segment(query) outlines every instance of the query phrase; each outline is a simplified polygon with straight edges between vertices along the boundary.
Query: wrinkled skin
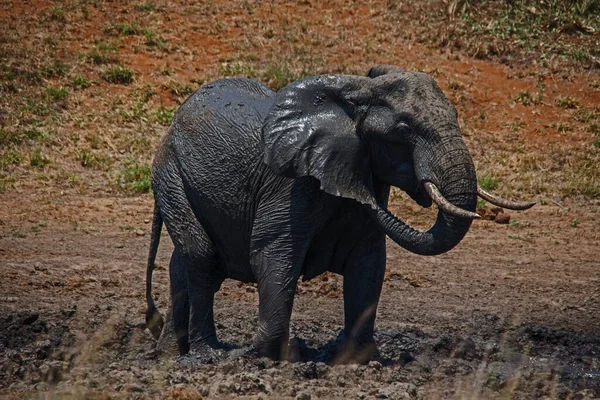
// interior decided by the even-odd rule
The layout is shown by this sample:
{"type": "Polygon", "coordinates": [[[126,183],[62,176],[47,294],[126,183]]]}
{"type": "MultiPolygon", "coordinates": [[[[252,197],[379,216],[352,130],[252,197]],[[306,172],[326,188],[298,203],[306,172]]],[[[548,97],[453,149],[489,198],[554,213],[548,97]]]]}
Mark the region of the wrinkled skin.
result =
{"type": "Polygon", "coordinates": [[[478,187],[473,162],[461,137],[456,111],[430,76],[385,65],[372,68],[367,77],[326,75],[301,79],[276,93],[256,81],[245,79],[224,79],[206,85],[190,96],[177,112],[153,163],[153,186],[156,203],[148,275],[148,326],[158,337],[163,324],[151,298],[151,272],[163,220],[175,247],[170,264],[173,319],[180,354],[192,354],[208,360],[225,347],[217,340],[213,315],[213,296],[225,278],[257,283],[259,296],[259,324],[253,344],[244,354],[285,358],[291,313],[298,277],[308,280],[328,270],[343,275],[346,347],[376,355],[373,338],[375,315],[384,277],[386,255],[385,234],[412,252],[428,255],[444,253],[459,243],[468,231],[472,220],[439,211],[435,225],[427,232],[414,231],[386,210],[391,185],[408,193],[417,203],[427,208],[433,203],[423,188],[425,182],[433,182],[448,201],[464,210],[475,211],[478,187]]]}

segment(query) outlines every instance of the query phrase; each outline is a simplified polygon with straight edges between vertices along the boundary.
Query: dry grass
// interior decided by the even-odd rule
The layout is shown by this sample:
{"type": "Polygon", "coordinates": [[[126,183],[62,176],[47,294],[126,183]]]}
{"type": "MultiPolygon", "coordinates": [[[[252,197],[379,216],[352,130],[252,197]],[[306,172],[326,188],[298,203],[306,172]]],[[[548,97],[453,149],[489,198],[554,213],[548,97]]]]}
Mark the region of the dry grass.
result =
{"type": "MultiPolygon", "coordinates": [[[[25,6],[21,11],[7,3],[2,5],[11,16],[2,18],[7,27],[0,37],[0,118],[0,191],[22,187],[112,191],[126,189],[122,181],[133,158],[141,165],[149,165],[153,151],[179,103],[203,82],[226,76],[246,76],[261,80],[276,90],[303,76],[325,73],[364,74],[372,64],[388,62],[432,74],[458,107],[467,139],[481,176],[497,179],[500,193],[520,195],[600,197],[599,148],[599,114],[593,99],[573,95],[572,81],[582,71],[568,68],[587,68],[597,55],[589,29],[596,29],[597,2],[573,3],[568,7],[551,2],[532,13],[502,0],[478,4],[466,1],[415,3],[355,1],[350,8],[343,3],[320,6],[307,2],[272,5],[243,1],[214,2],[193,6],[162,2],[143,3],[78,1],[50,7],[25,6]],[[461,54],[490,58],[523,67],[533,56],[546,61],[515,70],[515,78],[535,75],[536,83],[524,79],[528,87],[505,96],[492,114],[477,86],[486,81],[486,71],[474,66],[466,72],[458,64],[461,54]],[[525,106],[535,120],[536,112],[555,115],[557,119],[532,124],[531,119],[510,120],[514,110],[525,106]],[[575,46],[589,58],[542,56],[550,51],[562,56],[575,46]],[[559,70],[565,76],[549,88],[548,73],[559,70]],[[458,53],[444,54],[421,45],[435,49],[441,46],[458,53]],[[506,47],[494,53],[501,37],[506,47]],[[575,36],[568,27],[579,30],[575,36]]],[[[588,92],[598,92],[596,71],[593,79],[586,78],[588,92]]]]}

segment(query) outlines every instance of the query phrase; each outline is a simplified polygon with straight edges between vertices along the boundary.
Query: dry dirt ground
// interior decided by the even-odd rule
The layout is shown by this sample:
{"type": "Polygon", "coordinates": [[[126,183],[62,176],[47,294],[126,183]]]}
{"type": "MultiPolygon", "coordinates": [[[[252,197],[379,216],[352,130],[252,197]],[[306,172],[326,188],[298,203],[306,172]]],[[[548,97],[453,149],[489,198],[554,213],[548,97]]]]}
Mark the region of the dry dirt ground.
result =
{"type": "MultiPolygon", "coordinates": [[[[458,47],[456,37],[478,11],[465,8],[470,2],[349,2],[219,1],[188,6],[187,2],[55,1],[0,1],[0,266],[0,398],[248,398],[583,399],[600,398],[600,75],[595,63],[600,30],[583,17],[571,23],[581,34],[560,33],[550,38],[562,47],[526,46],[513,37],[505,39],[519,44],[501,51],[497,35],[483,48],[478,36],[458,47]],[[324,275],[299,285],[292,317],[292,361],[232,359],[189,369],[173,357],[157,357],[150,332],[143,330],[145,265],[153,200],[147,192],[147,165],[176,105],[197,85],[217,77],[237,75],[255,77],[277,88],[303,75],[322,73],[365,73],[371,65],[384,62],[431,73],[458,108],[466,140],[477,165],[481,183],[510,198],[533,199],[539,204],[526,212],[509,212],[510,223],[500,224],[488,219],[476,221],[461,245],[439,257],[418,257],[389,242],[386,280],[378,310],[376,339],[384,360],[363,365],[336,365],[330,352],[343,325],[342,283],[337,275],[324,275]],[[462,22],[439,43],[430,41],[435,34],[410,28],[428,23],[440,30],[444,20],[421,18],[424,6],[462,15],[462,22]],[[570,46],[589,46],[584,63],[568,58],[570,46]],[[115,65],[133,73],[131,81],[106,78],[115,65]]],[[[256,287],[227,280],[216,298],[217,329],[221,339],[243,346],[251,342],[257,318],[256,287]]],[[[154,283],[154,294],[162,311],[168,310],[168,262],[172,246],[164,233],[154,283]]],[[[427,228],[436,211],[422,210],[399,193],[394,193],[391,210],[416,227],[427,228]]],[[[495,211],[483,203],[481,212],[493,218],[495,211]]]]}

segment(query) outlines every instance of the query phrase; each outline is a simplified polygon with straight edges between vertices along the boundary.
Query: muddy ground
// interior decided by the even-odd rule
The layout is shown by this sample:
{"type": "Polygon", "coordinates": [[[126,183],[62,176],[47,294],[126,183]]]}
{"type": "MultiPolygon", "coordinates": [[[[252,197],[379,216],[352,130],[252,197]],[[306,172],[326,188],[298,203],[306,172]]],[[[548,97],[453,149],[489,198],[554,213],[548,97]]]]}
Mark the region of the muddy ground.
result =
{"type": "MultiPolygon", "coordinates": [[[[408,2],[387,1],[275,2],[226,0],[213,2],[43,1],[0,1],[0,398],[134,398],[447,399],[600,399],[600,64],[598,60],[600,7],[594,2],[578,15],[556,7],[546,16],[543,2],[482,2],[448,1],[408,2]],[[362,74],[377,63],[391,63],[432,74],[458,110],[465,140],[474,158],[481,183],[509,198],[539,202],[532,210],[508,213],[503,225],[488,219],[476,221],[460,245],[447,254],[430,258],[413,255],[389,241],[386,279],[377,315],[376,338],[383,359],[363,365],[337,365],[332,351],[343,324],[342,280],[329,273],[299,285],[292,317],[291,346],[293,361],[230,359],[190,369],[173,356],[157,357],[152,336],[142,328],[145,308],[144,287],[152,202],[148,189],[148,165],[177,105],[201,83],[225,76],[246,76],[261,80],[276,89],[307,74],[334,73],[362,74]]],[[[226,280],[215,301],[219,338],[242,347],[251,343],[257,318],[256,287],[226,280]]],[[[422,210],[397,192],[392,193],[391,210],[415,227],[427,228],[435,218],[435,210],[422,210]]],[[[169,306],[167,266],[172,245],[164,232],[154,282],[154,294],[163,313],[169,306]]],[[[495,213],[489,205],[480,204],[488,218],[495,213]]]]}
{"type": "MultiPolygon", "coordinates": [[[[170,396],[174,398],[229,398],[233,396],[293,398],[592,398],[600,396],[600,295],[598,255],[600,204],[537,205],[533,210],[511,214],[513,225],[501,225],[491,221],[477,221],[462,244],[446,255],[426,258],[412,255],[390,242],[388,246],[388,272],[378,312],[376,338],[384,360],[363,365],[326,365],[328,351],[343,326],[342,283],[336,275],[326,275],[300,285],[292,319],[293,346],[305,362],[233,359],[191,369],[178,364],[176,357],[155,358],[152,335],[140,328],[144,310],[144,267],[152,202],[146,198],[41,197],[34,212],[16,195],[3,197],[15,212],[2,227],[3,233],[32,224],[26,220],[33,215],[48,215],[48,226],[23,238],[4,235],[0,252],[2,307],[0,318],[0,391],[8,397],[142,398],[170,396]],[[61,223],[66,212],[83,226],[94,223],[95,231],[74,229],[61,223]],[[115,228],[115,222],[139,228],[131,231],[115,228]],[[576,227],[570,226],[574,219],[585,221],[576,227]]],[[[254,286],[227,281],[215,300],[218,332],[222,339],[243,346],[251,341],[257,316],[257,296],[254,286]]],[[[164,235],[155,276],[155,291],[163,312],[168,306],[168,277],[169,239],[164,235]]],[[[428,216],[412,217],[417,224],[428,216]]]]}

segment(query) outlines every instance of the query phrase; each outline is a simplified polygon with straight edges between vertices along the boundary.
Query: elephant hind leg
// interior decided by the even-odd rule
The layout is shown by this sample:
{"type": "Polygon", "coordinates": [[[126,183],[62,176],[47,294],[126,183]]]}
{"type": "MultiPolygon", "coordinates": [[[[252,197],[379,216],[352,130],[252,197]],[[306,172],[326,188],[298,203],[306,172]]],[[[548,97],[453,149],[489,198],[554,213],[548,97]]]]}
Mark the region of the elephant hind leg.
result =
{"type": "Polygon", "coordinates": [[[197,221],[194,221],[196,226],[188,233],[193,240],[187,242],[183,247],[176,243],[170,265],[170,273],[174,332],[177,340],[180,355],[184,355],[190,352],[202,357],[204,353],[212,354],[211,350],[221,347],[216,335],[213,310],[214,302],[214,295],[219,288],[223,280],[222,274],[219,273],[219,264],[215,249],[212,243],[197,221]]]}
{"type": "Polygon", "coordinates": [[[189,352],[199,352],[218,347],[214,323],[213,310],[214,294],[219,288],[223,280],[223,275],[220,271],[220,265],[215,247],[205,230],[194,214],[179,180],[174,179],[168,182],[175,189],[166,196],[158,196],[159,203],[168,230],[175,248],[172,255],[169,269],[171,282],[172,324],[178,345],[179,353],[183,355],[189,352]]]}
{"type": "Polygon", "coordinates": [[[172,255],[170,265],[171,305],[171,309],[172,315],[170,327],[176,340],[180,355],[184,355],[188,353],[189,349],[189,321],[190,311],[188,293],[188,288],[187,267],[184,263],[184,259],[181,255],[180,250],[176,248],[172,255]]]}

